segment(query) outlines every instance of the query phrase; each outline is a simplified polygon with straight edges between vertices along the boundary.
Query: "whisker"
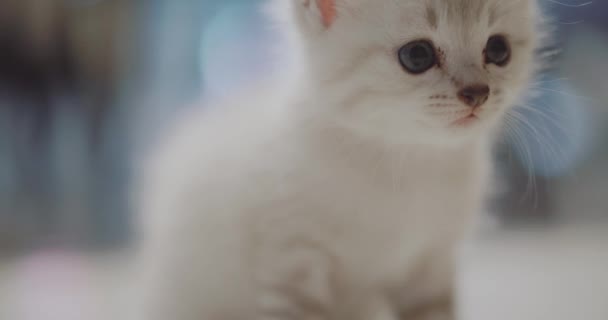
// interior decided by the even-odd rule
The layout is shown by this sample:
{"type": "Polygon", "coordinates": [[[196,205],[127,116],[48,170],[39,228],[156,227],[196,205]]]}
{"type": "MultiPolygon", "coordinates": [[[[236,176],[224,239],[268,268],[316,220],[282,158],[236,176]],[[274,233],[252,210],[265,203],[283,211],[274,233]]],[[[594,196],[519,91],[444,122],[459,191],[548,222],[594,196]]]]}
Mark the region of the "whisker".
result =
{"type": "MultiPolygon", "coordinates": [[[[554,141],[555,142],[548,127],[542,125],[537,128],[527,121],[523,120],[525,116],[514,111],[515,112],[514,116],[516,116],[521,122],[523,124],[532,131],[539,145],[540,151],[546,163],[549,157],[553,158],[557,158],[558,161],[563,162],[566,157],[565,153],[559,148],[555,146],[554,141]],[[541,137],[545,141],[541,141],[541,137]]],[[[536,109],[530,108],[526,110],[535,111],[539,115],[545,116],[545,114],[536,109]]],[[[565,135],[565,139],[569,139],[569,135],[565,135]]]]}
{"type": "Polygon", "coordinates": [[[558,78],[549,80],[544,80],[533,82],[532,81],[531,85],[542,84],[553,83],[563,81],[569,81],[569,78],[563,77],[562,78],[558,78]]]}
{"type": "Polygon", "coordinates": [[[565,22],[558,22],[559,24],[564,25],[576,25],[581,24],[587,22],[584,20],[577,20],[579,21],[565,22]]]}
{"type": "Polygon", "coordinates": [[[556,93],[570,97],[571,97],[592,102],[598,102],[598,101],[592,98],[578,95],[564,91],[550,88],[541,87],[535,86],[533,86],[530,88],[543,91],[556,93]]]}
{"type": "Polygon", "coordinates": [[[518,129],[517,122],[517,118],[513,118],[512,114],[507,114],[507,116],[505,119],[505,124],[507,128],[507,134],[511,137],[515,147],[519,152],[523,156],[524,166],[527,170],[528,179],[525,191],[520,199],[520,203],[523,203],[532,193],[537,199],[537,192],[536,177],[533,173],[533,163],[532,159],[531,152],[525,140],[521,134],[518,129]]]}
{"type": "Polygon", "coordinates": [[[572,4],[564,3],[560,1],[554,0],[546,0],[549,2],[566,7],[574,8],[578,8],[586,6],[593,4],[593,1],[590,1],[579,4],[572,4]]]}

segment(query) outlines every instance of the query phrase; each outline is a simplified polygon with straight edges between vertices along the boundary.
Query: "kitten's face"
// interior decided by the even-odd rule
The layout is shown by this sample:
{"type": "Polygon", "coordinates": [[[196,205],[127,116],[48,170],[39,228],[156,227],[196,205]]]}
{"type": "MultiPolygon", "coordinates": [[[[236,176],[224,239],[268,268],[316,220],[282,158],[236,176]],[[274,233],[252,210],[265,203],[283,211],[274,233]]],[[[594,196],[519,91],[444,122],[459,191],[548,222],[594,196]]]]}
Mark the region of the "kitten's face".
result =
{"type": "Polygon", "coordinates": [[[535,29],[539,18],[534,0],[293,0],[304,9],[297,16],[306,44],[305,51],[312,64],[312,71],[324,93],[342,103],[339,110],[325,110],[341,124],[365,134],[391,140],[411,140],[426,142],[462,141],[479,135],[490,134],[490,130],[521,94],[533,72],[537,33],[535,29]],[[334,12],[326,8],[336,8],[334,12]]]}

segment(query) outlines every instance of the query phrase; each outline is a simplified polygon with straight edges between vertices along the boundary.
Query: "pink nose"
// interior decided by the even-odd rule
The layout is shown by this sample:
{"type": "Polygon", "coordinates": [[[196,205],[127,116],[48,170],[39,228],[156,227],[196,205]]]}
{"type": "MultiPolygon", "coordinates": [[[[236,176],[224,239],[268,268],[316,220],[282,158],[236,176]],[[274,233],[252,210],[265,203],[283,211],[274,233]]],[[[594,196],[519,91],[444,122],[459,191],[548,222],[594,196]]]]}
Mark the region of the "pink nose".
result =
{"type": "Polygon", "coordinates": [[[490,89],[488,85],[483,85],[477,84],[475,85],[467,86],[459,91],[458,94],[459,100],[465,104],[473,108],[477,108],[481,106],[486,103],[489,97],[490,93],[490,89]]]}

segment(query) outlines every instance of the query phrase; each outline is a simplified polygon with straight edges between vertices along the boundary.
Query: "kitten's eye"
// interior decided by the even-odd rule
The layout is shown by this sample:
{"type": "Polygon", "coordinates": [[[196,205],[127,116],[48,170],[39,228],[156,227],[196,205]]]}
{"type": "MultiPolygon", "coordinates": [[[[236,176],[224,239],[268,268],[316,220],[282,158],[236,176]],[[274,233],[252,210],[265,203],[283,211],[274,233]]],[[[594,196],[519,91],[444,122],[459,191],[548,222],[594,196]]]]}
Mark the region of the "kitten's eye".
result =
{"type": "Polygon", "coordinates": [[[485,52],[485,60],[486,64],[494,64],[500,66],[506,66],[510,60],[511,54],[511,50],[509,44],[507,40],[504,36],[497,35],[491,37],[488,41],[485,52]]]}
{"type": "Polygon", "coordinates": [[[426,40],[419,40],[408,43],[399,50],[399,59],[402,66],[409,72],[413,74],[421,74],[428,70],[435,65],[436,65],[437,61],[434,47],[432,43],[426,40]]]}

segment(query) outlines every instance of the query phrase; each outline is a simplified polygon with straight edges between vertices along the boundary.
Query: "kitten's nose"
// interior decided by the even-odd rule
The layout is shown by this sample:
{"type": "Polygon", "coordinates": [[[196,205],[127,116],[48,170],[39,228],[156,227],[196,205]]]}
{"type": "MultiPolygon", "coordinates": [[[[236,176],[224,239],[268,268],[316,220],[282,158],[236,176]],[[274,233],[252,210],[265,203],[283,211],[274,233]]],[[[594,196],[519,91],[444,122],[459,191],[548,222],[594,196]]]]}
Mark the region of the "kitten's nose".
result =
{"type": "Polygon", "coordinates": [[[481,106],[488,100],[490,93],[490,89],[488,85],[475,84],[477,85],[471,85],[464,88],[459,91],[458,94],[459,99],[465,104],[471,107],[476,108],[481,106]]]}

